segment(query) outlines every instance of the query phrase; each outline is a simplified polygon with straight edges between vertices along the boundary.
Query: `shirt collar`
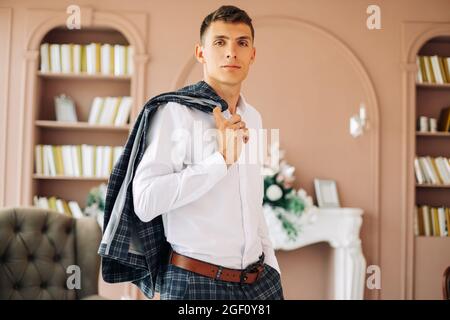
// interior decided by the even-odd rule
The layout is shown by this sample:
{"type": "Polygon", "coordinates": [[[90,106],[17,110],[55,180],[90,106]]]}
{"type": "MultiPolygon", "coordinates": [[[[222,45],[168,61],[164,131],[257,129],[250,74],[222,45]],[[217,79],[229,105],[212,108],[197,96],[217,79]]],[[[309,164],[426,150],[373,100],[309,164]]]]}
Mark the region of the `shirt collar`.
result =
{"type": "Polygon", "coordinates": [[[241,92],[237,103],[237,112],[241,113],[245,112],[246,106],[246,101],[242,93],[241,92]]]}

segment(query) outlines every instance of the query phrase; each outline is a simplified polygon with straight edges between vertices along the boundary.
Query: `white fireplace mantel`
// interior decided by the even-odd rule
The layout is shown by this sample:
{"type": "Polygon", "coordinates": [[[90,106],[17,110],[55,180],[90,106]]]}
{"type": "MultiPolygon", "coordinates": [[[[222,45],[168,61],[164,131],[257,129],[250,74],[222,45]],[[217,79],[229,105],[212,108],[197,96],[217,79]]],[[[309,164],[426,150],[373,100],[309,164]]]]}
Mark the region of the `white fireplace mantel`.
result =
{"type": "Polygon", "coordinates": [[[301,230],[295,240],[289,240],[286,235],[285,231],[278,227],[272,228],[273,224],[277,219],[273,214],[269,214],[266,207],[265,214],[267,221],[270,226],[269,231],[273,245],[275,250],[292,250],[316,243],[321,242],[328,242],[333,249],[333,269],[334,299],[341,300],[359,300],[363,299],[366,268],[366,262],[362,252],[361,241],[359,234],[362,223],[362,218],[363,210],[358,208],[314,208],[309,210],[301,219],[301,230]]]}

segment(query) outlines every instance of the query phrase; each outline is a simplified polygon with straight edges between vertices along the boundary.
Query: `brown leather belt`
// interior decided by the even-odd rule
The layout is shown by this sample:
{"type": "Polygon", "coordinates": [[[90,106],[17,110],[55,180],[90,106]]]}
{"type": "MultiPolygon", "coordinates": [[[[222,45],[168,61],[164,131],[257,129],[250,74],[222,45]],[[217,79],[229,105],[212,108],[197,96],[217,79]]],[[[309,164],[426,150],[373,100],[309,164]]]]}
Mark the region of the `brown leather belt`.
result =
{"type": "Polygon", "coordinates": [[[261,275],[264,269],[264,254],[263,252],[258,261],[250,265],[246,268],[242,270],[227,268],[209,263],[185,256],[179,254],[174,251],[173,250],[170,259],[170,263],[176,266],[190,271],[216,280],[249,284],[254,283],[261,275]]]}

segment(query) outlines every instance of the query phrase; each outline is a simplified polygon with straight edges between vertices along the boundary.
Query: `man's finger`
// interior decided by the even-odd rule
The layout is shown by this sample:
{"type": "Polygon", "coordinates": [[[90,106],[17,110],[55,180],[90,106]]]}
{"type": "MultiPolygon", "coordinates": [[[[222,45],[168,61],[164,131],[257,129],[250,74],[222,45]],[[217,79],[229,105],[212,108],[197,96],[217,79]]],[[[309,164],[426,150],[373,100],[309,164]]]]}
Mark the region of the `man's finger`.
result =
{"type": "Polygon", "coordinates": [[[230,124],[234,124],[240,122],[241,120],[241,116],[238,114],[234,114],[228,119],[230,120],[228,120],[230,124]]]}
{"type": "Polygon", "coordinates": [[[232,130],[244,129],[245,127],[245,122],[241,122],[243,121],[233,124],[229,124],[228,127],[229,128],[234,129],[232,130]]]}
{"type": "Polygon", "coordinates": [[[225,119],[222,114],[221,109],[220,107],[215,107],[213,110],[213,115],[215,119],[216,123],[220,124],[224,122],[225,119]]]}

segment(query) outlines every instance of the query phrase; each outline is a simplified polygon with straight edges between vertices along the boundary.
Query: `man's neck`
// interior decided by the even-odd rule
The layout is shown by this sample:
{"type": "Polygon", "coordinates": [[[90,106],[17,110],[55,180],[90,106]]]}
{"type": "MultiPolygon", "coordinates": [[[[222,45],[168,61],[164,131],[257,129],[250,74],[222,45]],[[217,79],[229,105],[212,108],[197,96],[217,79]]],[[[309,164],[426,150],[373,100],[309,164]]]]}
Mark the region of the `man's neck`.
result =
{"type": "Polygon", "coordinates": [[[220,97],[227,102],[230,114],[234,114],[236,113],[237,105],[240,95],[240,90],[241,86],[240,84],[235,86],[222,85],[213,80],[209,79],[205,79],[204,81],[213,88],[220,97]]]}

